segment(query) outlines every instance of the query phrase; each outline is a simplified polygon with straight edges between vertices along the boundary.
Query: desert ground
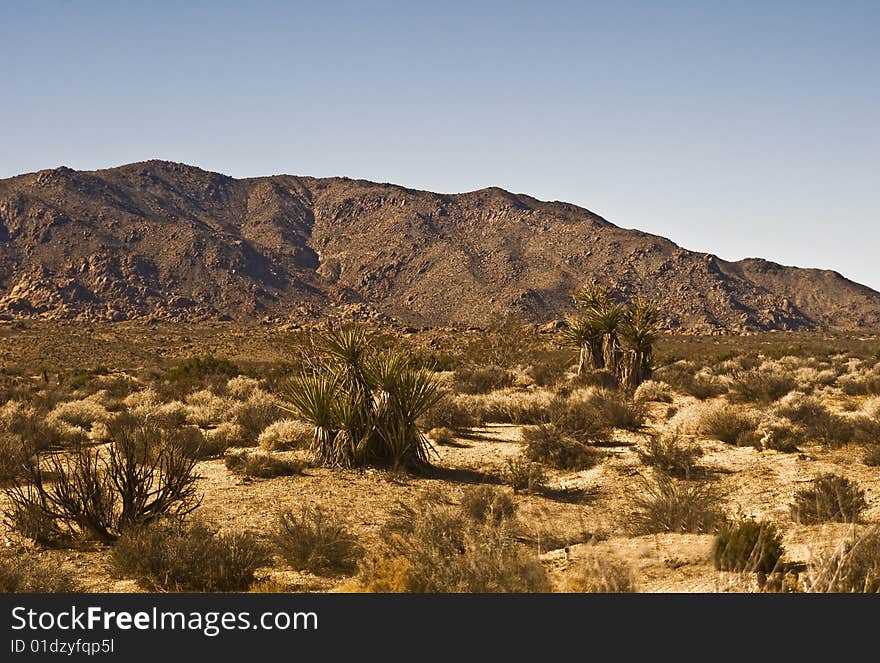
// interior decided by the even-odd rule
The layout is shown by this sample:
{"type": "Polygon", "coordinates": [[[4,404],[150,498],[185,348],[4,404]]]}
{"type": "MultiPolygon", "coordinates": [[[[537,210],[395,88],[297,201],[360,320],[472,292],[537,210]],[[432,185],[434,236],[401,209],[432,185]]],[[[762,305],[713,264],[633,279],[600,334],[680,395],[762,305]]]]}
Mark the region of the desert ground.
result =
{"type": "Polygon", "coordinates": [[[878,555],[857,555],[866,545],[880,551],[880,337],[867,335],[780,332],[745,335],[663,335],[654,343],[652,375],[631,394],[617,387],[607,371],[587,367],[577,374],[578,355],[557,330],[501,320],[489,329],[373,330],[367,332],[375,352],[396,349],[430,372],[441,394],[417,424],[430,442],[428,464],[417,471],[384,466],[330,467],[315,461],[312,424],[299,420],[286,395],[290,377],[302,373],[321,344],[321,331],[273,325],[7,321],[0,324],[0,440],[9,459],[25,446],[29,463],[44,467],[49,458],[70,458],[74,448],[97,454],[114,443],[121,417],[131,416],[131,426],[158,426],[199,439],[192,466],[194,507],[171,529],[138,539],[128,532],[95,538],[75,518],[36,538],[16,515],[15,497],[26,493],[29,479],[9,461],[0,502],[5,515],[0,531],[3,591],[60,591],[113,592],[206,590],[277,592],[392,591],[616,591],[633,592],[878,591],[878,555]],[[244,569],[237,585],[205,581],[194,570],[166,570],[161,559],[138,565],[125,558],[162,546],[185,558],[188,545],[175,539],[188,523],[201,523],[218,543],[238,541],[245,553],[226,562],[244,569]],[[759,550],[750,548],[739,562],[719,561],[719,535],[753,520],[778,546],[769,566],[754,562],[759,550]],[[312,549],[326,529],[332,530],[322,554],[312,549]],[[279,534],[282,512],[294,526],[279,534]]]}

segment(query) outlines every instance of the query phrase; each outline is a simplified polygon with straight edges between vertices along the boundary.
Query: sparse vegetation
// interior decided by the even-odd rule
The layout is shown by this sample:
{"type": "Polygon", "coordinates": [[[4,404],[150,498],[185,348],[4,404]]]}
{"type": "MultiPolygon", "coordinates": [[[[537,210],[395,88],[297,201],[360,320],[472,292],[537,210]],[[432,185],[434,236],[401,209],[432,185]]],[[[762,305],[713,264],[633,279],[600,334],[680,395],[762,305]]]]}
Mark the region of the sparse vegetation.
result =
{"type": "Polygon", "coordinates": [[[282,459],[265,452],[253,452],[241,451],[227,454],[225,458],[225,466],[233,473],[256,478],[270,478],[302,474],[303,464],[299,461],[282,459]]]}
{"type": "Polygon", "coordinates": [[[679,478],[690,478],[695,474],[696,466],[696,459],[702,455],[702,450],[696,444],[684,442],[681,437],[675,434],[667,434],[663,435],[652,435],[644,447],[638,450],[639,458],[643,463],[671,476],[679,478]]]}
{"type": "Polygon", "coordinates": [[[0,593],[69,593],[81,591],[72,574],[55,564],[37,559],[29,555],[16,554],[0,556],[0,593]]]}
{"type": "Polygon", "coordinates": [[[767,574],[775,571],[784,552],[780,533],[773,523],[751,520],[744,520],[726,524],[718,534],[713,545],[713,561],[716,569],[725,571],[746,572],[761,572],[767,574]]]}
{"type": "Polygon", "coordinates": [[[841,544],[835,552],[823,556],[812,566],[807,591],[816,592],[845,593],[880,593],[880,527],[874,526],[859,534],[855,534],[841,544]]]}
{"type": "Polygon", "coordinates": [[[536,493],[541,491],[544,487],[547,479],[546,474],[541,464],[530,460],[524,456],[518,456],[506,460],[503,472],[503,480],[513,488],[515,493],[536,493]]]}
{"type": "Polygon", "coordinates": [[[662,473],[657,473],[654,479],[643,481],[642,491],[633,497],[632,528],[638,534],[671,532],[680,533],[709,533],[717,531],[724,523],[726,519],[720,504],[720,496],[710,483],[706,482],[677,480],[662,473]]]}
{"type": "Polygon", "coordinates": [[[523,438],[526,444],[525,453],[526,458],[532,461],[542,463],[561,470],[576,471],[588,469],[599,463],[602,457],[602,452],[591,446],[567,436],[552,424],[540,424],[536,426],[523,429],[523,438]]]}
{"type": "Polygon", "coordinates": [[[348,526],[320,508],[303,507],[299,513],[285,512],[280,515],[278,527],[275,537],[276,545],[284,559],[295,569],[308,571],[319,575],[339,573],[349,574],[354,571],[363,552],[356,538],[349,530],[348,526]]]}
{"type": "Polygon", "coordinates": [[[564,591],[574,593],[632,593],[636,591],[633,571],[630,565],[610,553],[601,553],[589,547],[576,562],[572,568],[567,570],[563,587],[564,591]]]}
{"type": "Polygon", "coordinates": [[[862,512],[867,506],[864,490],[859,487],[857,483],[843,476],[832,474],[825,474],[813,480],[811,486],[798,491],[795,496],[795,501],[791,508],[793,520],[803,524],[813,524],[831,521],[854,523],[858,521],[862,512]]]}

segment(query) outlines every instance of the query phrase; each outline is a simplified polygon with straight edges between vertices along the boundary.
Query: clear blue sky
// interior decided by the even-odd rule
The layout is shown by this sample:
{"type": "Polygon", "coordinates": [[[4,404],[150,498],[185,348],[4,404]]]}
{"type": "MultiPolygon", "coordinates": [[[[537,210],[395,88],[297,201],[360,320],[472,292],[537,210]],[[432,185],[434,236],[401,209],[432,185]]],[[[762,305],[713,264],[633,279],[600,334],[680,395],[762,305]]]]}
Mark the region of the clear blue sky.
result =
{"type": "Polygon", "coordinates": [[[661,234],[689,248],[713,252],[728,260],[760,255],[787,264],[830,268],[880,289],[880,1],[642,2],[186,2],[25,1],[0,4],[0,178],[58,165],[90,170],[154,157],[180,161],[240,177],[279,173],[360,177],[449,193],[495,185],[541,198],[571,201],[589,208],[617,224],[661,234]]]}

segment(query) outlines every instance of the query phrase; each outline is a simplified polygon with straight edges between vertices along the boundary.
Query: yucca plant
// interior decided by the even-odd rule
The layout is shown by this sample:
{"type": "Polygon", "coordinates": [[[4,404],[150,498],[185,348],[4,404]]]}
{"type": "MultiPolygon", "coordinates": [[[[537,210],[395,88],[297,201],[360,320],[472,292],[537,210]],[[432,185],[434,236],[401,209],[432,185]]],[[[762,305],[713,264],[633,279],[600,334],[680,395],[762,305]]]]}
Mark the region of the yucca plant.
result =
{"type": "Polygon", "coordinates": [[[653,346],[660,332],[660,320],[659,307],[640,296],[630,302],[623,317],[620,332],[623,357],[619,368],[621,386],[631,393],[645,380],[651,377],[653,358],[653,346]]]}
{"type": "Polygon", "coordinates": [[[331,467],[383,466],[410,471],[418,471],[429,467],[431,446],[415,422],[441,398],[439,384],[431,371],[414,365],[404,354],[391,351],[380,353],[373,348],[363,329],[347,328],[325,334],[310,371],[290,380],[285,390],[283,408],[294,413],[314,426],[314,453],[318,464],[331,467]]]}

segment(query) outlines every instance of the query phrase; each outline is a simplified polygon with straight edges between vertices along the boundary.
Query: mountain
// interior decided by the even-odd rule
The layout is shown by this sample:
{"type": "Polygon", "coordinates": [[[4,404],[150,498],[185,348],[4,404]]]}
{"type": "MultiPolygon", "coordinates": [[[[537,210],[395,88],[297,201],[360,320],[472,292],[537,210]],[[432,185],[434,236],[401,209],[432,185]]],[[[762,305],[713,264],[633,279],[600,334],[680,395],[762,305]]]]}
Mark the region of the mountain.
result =
{"type": "Polygon", "coordinates": [[[601,283],[658,300],[669,326],[700,330],[855,329],[880,326],[880,294],[832,271],[789,267],[758,259],[729,262],[710,254],[688,251],[659,236],[617,227],[594,213],[571,204],[544,201],[494,188],[459,194],[440,194],[359,180],[281,175],[240,180],[179,163],[147,161],[99,171],[77,171],[62,167],[0,180],[0,317],[199,320],[210,319],[305,321],[327,316],[343,319],[371,319],[413,326],[480,326],[509,313],[537,323],[560,317],[571,308],[571,291],[585,283],[601,283]]]}

